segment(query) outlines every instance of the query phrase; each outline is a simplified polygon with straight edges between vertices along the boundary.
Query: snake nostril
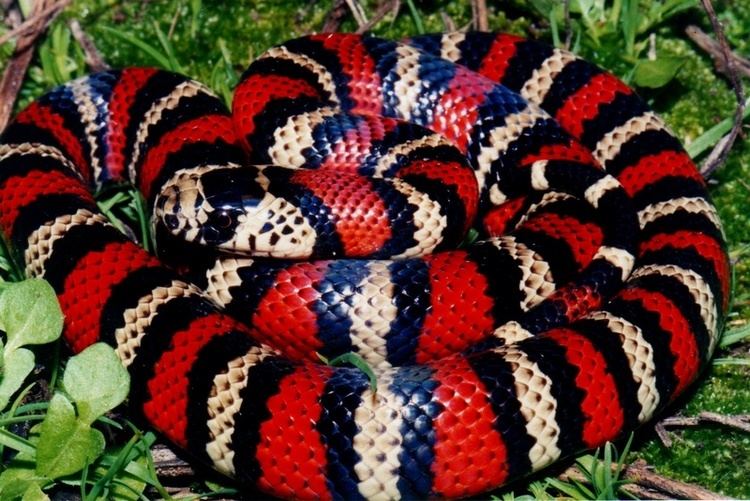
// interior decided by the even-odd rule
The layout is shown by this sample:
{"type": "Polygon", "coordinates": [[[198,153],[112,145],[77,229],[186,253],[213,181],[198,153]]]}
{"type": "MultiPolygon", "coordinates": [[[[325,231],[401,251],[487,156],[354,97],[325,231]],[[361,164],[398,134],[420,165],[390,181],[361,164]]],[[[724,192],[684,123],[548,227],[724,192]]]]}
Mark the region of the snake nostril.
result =
{"type": "Polygon", "coordinates": [[[179,222],[178,217],[172,214],[165,214],[163,218],[163,220],[166,226],[169,230],[175,230],[179,228],[179,222]]]}

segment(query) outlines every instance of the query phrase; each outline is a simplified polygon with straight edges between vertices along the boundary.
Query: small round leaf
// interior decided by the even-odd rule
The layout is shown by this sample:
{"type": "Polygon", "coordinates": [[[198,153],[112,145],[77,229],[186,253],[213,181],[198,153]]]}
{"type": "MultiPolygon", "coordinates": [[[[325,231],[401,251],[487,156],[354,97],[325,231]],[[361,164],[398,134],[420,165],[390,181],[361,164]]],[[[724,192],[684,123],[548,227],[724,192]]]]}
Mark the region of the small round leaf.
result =
{"type": "Polygon", "coordinates": [[[61,394],[57,393],[52,398],[49,405],[47,415],[41,425],[39,440],[37,446],[37,474],[53,479],[68,475],[79,471],[92,462],[104,451],[105,441],[102,433],[76,417],[73,406],[69,400],[61,394]]]}
{"type": "Polygon", "coordinates": [[[40,279],[30,279],[20,282],[7,284],[0,295],[0,328],[6,332],[7,338],[6,352],[15,350],[22,346],[32,344],[46,344],[58,338],[62,332],[63,322],[63,315],[54,291],[48,282],[40,279]]]}
{"type": "Polygon", "coordinates": [[[97,343],[87,348],[76,356],[70,358],[63,377],[63,387],[67,394],[72,398],[76,405],[80,419],[89,424],[124,401],[129,391],[130,377],[114,350],[109,346],[103,343],[97,343]]]}

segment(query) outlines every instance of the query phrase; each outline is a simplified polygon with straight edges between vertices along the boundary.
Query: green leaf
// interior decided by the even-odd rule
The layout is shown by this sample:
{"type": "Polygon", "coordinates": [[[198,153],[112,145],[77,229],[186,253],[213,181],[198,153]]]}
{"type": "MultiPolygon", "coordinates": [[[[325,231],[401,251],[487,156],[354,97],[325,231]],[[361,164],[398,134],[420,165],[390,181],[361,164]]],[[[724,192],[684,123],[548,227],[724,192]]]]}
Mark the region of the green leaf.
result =
{"type": "Polygon", "coordinates": [[[33,483],[28,486],[21,499],[21,501],[49,501],[50,498],[43,492],[38,483],[33,483]]]}
{"type": "Polygon", "coordinates": [[[37,445],[37,466],[36,471],[40,475],[54,479],[80,471],[98,457],[103,452],[105,445],[104,437],[101,432],[90,427],[88,423],[76,417],[73,405],[66,397],[59,393],[54,395],[50,403],[46,419],[41,423],[39,441],[37,445]]]}
{"type": "Polygon", "coordinates": [[[21,347],[13,352],[6,350],[3,353],[3,359],[2,380],[0,380],[0,410],[4,410],[8,404],[12,396],[19,390],[28,374],[34,369],[34,354],[30,351],[21,347]]]}
{"type": "Polygon", "coordinates": [[[678,57],[660,57],[659,59],[653,60],[641,60],[636,65],[633,76],[633,82],[636,86],[650,88],[659,88],[664,86],[672,80],[685,62],[685,59],[678,57]]]}
{"type": "Polygon", "coordinates": [[[63,388],[76,404],[80,419],[88,425],[92,423],[98,418],[124,401],[129,391],[130,378],[128,373],[111,347],[103,343],[98,343],[89,347],[69,360],[63,378],[63,388]]]}
{"type": "Polygon", "coordinates": [[[13,461],[10,468],[0,474],[0,499],[7,500],[24,499],[27,492],[35,485],[41,492],[41,488],[51,481],[46,477],[40,476],[36,473],[31,462],[20,463],[16,461],[13,461]]]}
{"type": "Polygon", "coordinates": [[[22,282],[7,284],[0,295],[0,329],[4,330],[7,334],[6,352],[12,352],[25,345],[34,344],[44,344],[53,341],[59,337],[62,331],[63,323],[63,316],[55,292],[47,282],[41,279],[29,279],[22,282]]]}
{"type": "Polygon", "coordinates": [[[479,236],[479,232],[474,228],[470,228],[467,233],[464,239],[459,246],[459,248],[465,248],[471,245],[477,240],[479,236]]]}

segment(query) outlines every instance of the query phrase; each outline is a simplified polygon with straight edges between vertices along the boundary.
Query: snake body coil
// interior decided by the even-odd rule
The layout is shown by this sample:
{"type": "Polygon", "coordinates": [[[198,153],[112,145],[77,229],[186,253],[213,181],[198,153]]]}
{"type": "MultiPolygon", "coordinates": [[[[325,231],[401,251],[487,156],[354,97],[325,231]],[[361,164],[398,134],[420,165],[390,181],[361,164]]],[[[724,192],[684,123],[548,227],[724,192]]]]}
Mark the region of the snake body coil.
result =
{"type": "Polygon", "coordinates": [[[140,67],[95,74],[53,90],[28,107],[5,132],[0,143],[0,227],[23,256],[28,274],[46,278],[56,290],[66,317],[65,338],[76,352],[99,340],[113,345],[132,376],[131,405],[175,444],[244,484],[284,498],[339,498],[458,497],[481,493],[634,429],[684,391],[711,356],[728,306],[728,262],[718,217],[692,162],[663,124],[630,89],[610,75],[564,51],[513,36],[473,33],[419,37],[404,45],[376,38],[339,34],[304,37],[269,50],[249,67],[236,91],[232,114],[202,85],[178,75],[140,67]],[[121,235],[98,210],[91,192],[107,182],[134,182],[154,209],[163,255],[208,266],[189,283],[121,235]],[[315,351],[330,357],[356,351],[375,369],[377,390],[359,369],[313,364],[315,351]],[[483,240],[452,251],[474,223],[482,224],[483,240]],[[188,260],[173,248],[176,236],[190,241],[194,255],[188,260]],[[218,256],[204,247],[217,246],[233,254],[218,256]]]}

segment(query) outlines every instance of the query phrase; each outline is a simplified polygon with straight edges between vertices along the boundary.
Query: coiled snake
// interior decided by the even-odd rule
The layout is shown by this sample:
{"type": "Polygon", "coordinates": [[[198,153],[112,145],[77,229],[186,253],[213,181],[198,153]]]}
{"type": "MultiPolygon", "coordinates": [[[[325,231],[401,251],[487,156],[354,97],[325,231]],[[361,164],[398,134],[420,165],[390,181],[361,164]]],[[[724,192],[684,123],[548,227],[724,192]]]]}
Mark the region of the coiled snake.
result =
{"type": "Polygon", "coordinates": [[[95,74],[50,91],[19,114],[0,142],[0,226],[24,258],[27,274],[46,278],[56,290],[66,317],[65,338],[76,352],[99,340],[113,345],[132,376],[131,406],[173,443],[242,483],[283,498],[341,498],[456,497],[478,494],[634,429],[683,392],[711,356],[727,310],[729,273],[720,223],[695,166],[662,122],[624,83],[570,53],[510,35],[472,33],[417,37],[405,45],[377,38],[338,34],[308,36],[271,49],[250,66],[236,90],[231,115],[203,84],[154,69],[132,68],[95,74]],[[98,210],[91,192],[108,182],[134,182],[152,206],[162,254],[191,276],[192,284],[120,234],[98,210]],[[376,388],[359,369],[316,364],[315,352],[329,357],[354,350],[374,368],[376,388]],[[481,226],[481,241],[456,247],[471,226],[481,226]],[[190,242],[189,251],[176,250],[178,237],[190,242]],[[213,245],[231,253],[217,257],[213,245]]]}

